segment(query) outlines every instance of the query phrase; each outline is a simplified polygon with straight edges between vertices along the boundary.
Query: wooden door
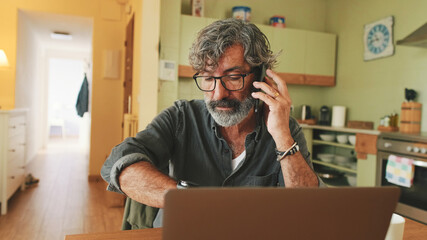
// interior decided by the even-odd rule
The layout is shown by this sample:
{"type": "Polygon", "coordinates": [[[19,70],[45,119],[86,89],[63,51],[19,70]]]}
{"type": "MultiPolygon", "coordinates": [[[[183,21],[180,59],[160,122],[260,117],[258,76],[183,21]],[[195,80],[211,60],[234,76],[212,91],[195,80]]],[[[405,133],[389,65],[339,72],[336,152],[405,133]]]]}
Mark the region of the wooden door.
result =
{"type": "Polygon", "coordinates": [[[132,84],[133,62],[134,28],[134,17],[133,15],[127,26],[126,32],[125,49],[125,77],[123,87],[124,85],[123,113],[131,113],[131,108],[129,103],[129,99],[132,95],[132,84]]]}

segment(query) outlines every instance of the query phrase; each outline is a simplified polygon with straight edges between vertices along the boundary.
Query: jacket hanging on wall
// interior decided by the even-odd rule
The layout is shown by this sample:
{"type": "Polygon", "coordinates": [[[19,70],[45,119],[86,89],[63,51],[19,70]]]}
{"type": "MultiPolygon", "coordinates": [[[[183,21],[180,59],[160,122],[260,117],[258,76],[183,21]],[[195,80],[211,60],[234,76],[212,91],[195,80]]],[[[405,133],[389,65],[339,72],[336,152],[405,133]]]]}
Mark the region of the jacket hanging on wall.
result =
{"type": "Polygon", "coordinates": [[[81,117],[83,117],[84,113],[87,112],[88,112],[88,94],[89,96],[88,87],[88,83],[86,73],[85,74],[85,75],[80,91],[78,95],[76,106],[77,114],[81,117]]]}

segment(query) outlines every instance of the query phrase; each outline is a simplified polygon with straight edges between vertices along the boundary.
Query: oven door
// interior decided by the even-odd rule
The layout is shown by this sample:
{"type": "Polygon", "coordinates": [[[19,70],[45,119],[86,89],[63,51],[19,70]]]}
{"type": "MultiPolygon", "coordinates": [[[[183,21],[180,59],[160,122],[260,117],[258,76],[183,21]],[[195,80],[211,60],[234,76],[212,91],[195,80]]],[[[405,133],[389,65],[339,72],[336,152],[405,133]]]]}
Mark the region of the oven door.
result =
{"type": "Polygon", "coordinates": [[[398,186],[401,189],[401,195],[399,201],[396,211],[398,213],[422,222],[427,224],[427,160],[422,158],[412,157],[391,153],[383,152],[379,151],[377,156],[380,165],[379,169],[380,171],[377,175],[377,185],[380,186],[397,186],[397,185],[388,182],[385,177],[386,171],[386,166],[389,155],[392,154],[400,157],[404,157],[409,158],[414,160],[414,174],[413,183],[410,188],[398,186]]]}

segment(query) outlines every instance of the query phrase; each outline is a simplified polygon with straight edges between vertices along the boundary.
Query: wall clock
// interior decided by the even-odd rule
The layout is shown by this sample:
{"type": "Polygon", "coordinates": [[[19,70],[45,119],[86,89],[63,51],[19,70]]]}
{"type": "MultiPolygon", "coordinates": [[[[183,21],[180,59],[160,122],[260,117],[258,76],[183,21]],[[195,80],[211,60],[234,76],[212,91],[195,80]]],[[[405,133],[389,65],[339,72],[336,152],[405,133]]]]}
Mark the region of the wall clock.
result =
{"type": "Polygon", "coordinates": [[[389,16],[389,17],[382,19],[378,21],[367,24],[364,27],[364,60],[372,60],[378,58],[394,55],[393,34],[393,27],[394,21],[393,16],[389,16]]]}

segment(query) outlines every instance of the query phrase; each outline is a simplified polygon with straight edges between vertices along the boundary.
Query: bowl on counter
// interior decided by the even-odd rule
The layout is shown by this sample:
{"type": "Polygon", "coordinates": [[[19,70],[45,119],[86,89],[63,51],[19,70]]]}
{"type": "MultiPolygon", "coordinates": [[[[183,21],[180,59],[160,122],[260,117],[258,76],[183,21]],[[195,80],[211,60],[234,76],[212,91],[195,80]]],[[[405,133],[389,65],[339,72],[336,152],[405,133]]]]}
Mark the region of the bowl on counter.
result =
{"type": "Polygon", "coordinates": [[[349,138],[348,139],[350,143],[350,144],[355,145],[356,143],[356,136],[355,135],[351,135],[347,137],[349,138]]]}
{"type": "Polygon", "coordinates": [[[319,136],[321,140],[331,142],[335,141],[336,136],[334,135],[336,134],[320,134],[319,136]]]}
{"type": "Polygon", "coordinates": [[[337,136],[337,142],[343,144],[347,144],[349,140],[348,139],[349,136],[346,134],[340,134],[338,135],[337,136]]]}
{"type": "Polygon", "coordinates": [[[318,153],[317,156],[321,161],[329,163],[333,162],[334,160],[335,155],[334,154],[324,153],[318,153]]]}

